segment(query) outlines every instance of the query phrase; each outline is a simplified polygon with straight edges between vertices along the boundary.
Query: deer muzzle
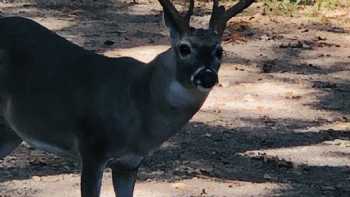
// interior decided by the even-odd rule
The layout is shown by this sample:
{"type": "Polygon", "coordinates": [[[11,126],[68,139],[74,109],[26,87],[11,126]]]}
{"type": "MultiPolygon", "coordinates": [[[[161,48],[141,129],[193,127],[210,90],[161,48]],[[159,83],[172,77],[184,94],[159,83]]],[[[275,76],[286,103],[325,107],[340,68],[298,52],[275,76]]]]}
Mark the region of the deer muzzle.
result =
{"type": "Polygon", "coordinates": [[[213,69],[208,67],[200,67],[192,74],[191,79],[192,84],[201,91],[202,91],[206,92],[211,90],[218,82],[218,76],[217,72],[213,69]]]}

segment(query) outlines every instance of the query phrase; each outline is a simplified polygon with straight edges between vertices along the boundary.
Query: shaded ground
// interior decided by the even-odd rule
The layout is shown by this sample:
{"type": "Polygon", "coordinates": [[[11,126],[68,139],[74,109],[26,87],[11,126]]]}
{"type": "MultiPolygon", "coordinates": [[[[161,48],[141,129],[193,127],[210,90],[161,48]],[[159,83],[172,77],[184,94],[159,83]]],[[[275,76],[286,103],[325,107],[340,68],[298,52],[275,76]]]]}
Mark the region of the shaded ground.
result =
{"type": "MultiPolygon", "coordinates": [[[[247,15],[238,17],[231,24],[225,38],[225,62],[220,74],[221,81],[201,110],[186,127],[151,156],[146,159],[139,174],[139,180],[136,190],[136,196],[289,196],[350,196],[350,20],[349,10],[340,10],[326,19],[314,18],[263,16],[261,7],[255,6],[249,10],[247,15]]],[[[52,1],[42,1],[36,0],[19,4],[13,3],[0,3],[0,10],[3,15],[17,15],[30,17],[72,41],[91,50],[111,56],[133,56],[144,61],[148,61],[168,47],[167,30],[162,26],[159,6],[153,2],[139,0],[139,4],[124,3],[110,0],[96,2],[88,1],[84,5],[63,3],[58,5],[52,1]]],[[[0,196],[66,197],[79,197],[79,174],[77,164],[51,154],[21,146],[11,155],[0,161],[0,196]]],[[[110,174],[107,169],[103,191],[103,196],[113,196],[110,181],[110,174]]],[[[203,25],[208,18],[204,8],[193,20],[194,25],[203,25]]]]}

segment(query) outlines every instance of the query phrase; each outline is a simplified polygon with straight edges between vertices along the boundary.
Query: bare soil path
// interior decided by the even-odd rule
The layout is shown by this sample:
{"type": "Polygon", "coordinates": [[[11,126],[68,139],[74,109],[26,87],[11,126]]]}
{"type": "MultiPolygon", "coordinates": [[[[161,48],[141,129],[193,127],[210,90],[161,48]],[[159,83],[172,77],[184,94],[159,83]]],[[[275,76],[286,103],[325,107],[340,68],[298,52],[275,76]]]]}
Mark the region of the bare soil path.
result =
{"type": "MultiPolygon", "coordinates": [[[[244,14],[233,20],[225,37],[225,61],[220,74],[220,85],[216,87],[201,110],[186,127],[151,156],[147,157],[141,169],[136,190],[136,197],[164,197],[211,196],[215,197],[250,196],[305,196],[309,197],[320,196],[350,197],[350,10],[337,10],[321,18],[272,16],[264,16],[261,5],[255,5],[244,14]]],[[[110,56],[132,56],[147,62],[168,47],[167,30],[163,27],[159,7],[155,1],[139,0],[137,4],[113,0],[74,2],[63,0],[58,3],[52,0],[29,0],[17,1],[13,0],[0,3],[1,15],[17,15],[32,18],[66,38],[86,48],[110,56]]],[[[48,153],[32,149],[23,145],[12,154],[0,161],[0,197],[79,197],[79,171],[76,163],[48,153]]],[[[208,11],[204,4],[193,21],[194,25],[202,26],[206,24],[208,11]]],[[[113,196],[110,173],[107,169],[104,179],[103,197],[113,196]]]]}

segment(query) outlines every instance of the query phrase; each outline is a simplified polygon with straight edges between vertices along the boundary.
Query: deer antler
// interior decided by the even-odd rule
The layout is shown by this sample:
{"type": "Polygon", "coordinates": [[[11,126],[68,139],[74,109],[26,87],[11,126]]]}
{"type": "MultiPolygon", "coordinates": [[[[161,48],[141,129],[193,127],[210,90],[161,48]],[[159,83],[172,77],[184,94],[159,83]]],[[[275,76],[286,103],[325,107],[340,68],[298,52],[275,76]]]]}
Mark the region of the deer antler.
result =
{"type": "Polygon", "coordinates": [[[193,15],[194,5],[194,0],[190,0],[190,3],[189,8],[185,17],[185,20],[188,25],[190,24],[190,20],[192,15],[193,15]]]}
{"type": "Polygon", "coordinates": [[[219,6],[219,0],[213,0],[213,6],[212,15],[209,24],[209,28],[215,31],[220,35],[221,37],[226,27],[227,22],[233,17],[235,16],[251,5],[255,0],[241,0],[236,4],[230,8],[226,10],[224,6],[219,6]]]}
{"type": "Polygon", "coordinates": [[[183,32],[189,31],[190,27],[190,19],[193,13],[194,5],[194,0],[190,0],[190,3],[188,11],[185,17],[181,16],[181,15],[172,3],[168,0],[158,0],[162,6],[164,11],[165,12],[171,16],[177,28],[183,32]]]}

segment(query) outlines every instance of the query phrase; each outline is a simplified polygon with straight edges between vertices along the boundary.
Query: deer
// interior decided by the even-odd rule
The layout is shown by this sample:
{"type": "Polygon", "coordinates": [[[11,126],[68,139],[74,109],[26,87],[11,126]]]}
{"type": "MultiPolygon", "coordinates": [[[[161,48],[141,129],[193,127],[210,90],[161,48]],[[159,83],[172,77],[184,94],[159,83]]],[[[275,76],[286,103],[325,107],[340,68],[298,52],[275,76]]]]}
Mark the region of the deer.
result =
{"type": "Polygon", "coordinates": [[[81,197],[99,197],[104,168],[111,168],[113,187],[117,197],[132,197],[138,170],[144,158],[181,129],[199,110],[218,81],[218,74],[223,56],[222,37],[228,21],[252,4],[255,0],[241,0],[227,9],[223,5],[219,5],[219,0],[213,0],[213,6],[208,28],[194,28],[189,25],[194,7],[194,0],[190,0],[186,14],[181,14],[170,0],[158,0],[164,11],[164,21],[169,30],[171,47],[148,63],[144,63],[130,57],[106,57],[76,45],[30,19],[19,17],[0,17],[0,93],[1,113],[7,128],[0,131],[0,158],[5,157],[24,141],[35,148],[77,159],[80,163],[81,179],[81,197]]]}

